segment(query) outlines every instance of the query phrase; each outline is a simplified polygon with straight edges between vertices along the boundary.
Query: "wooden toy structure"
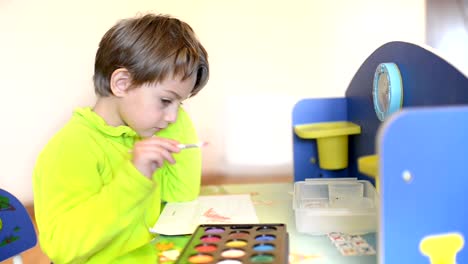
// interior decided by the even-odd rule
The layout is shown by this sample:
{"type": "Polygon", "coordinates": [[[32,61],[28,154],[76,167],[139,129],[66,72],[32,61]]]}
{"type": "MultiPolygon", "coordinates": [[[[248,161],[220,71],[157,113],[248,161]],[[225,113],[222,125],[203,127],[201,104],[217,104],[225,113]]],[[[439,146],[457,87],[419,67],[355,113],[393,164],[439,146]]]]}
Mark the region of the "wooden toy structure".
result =
{"type": "Polygon", "coordinates": [[[381,199],[379,218],[378,245],[379,263],[468,263],[468,251],[464,246],[464,237],[468,235],[468,214],[464,207],[468,202],[468,196],[464,194],[468,185],[468,179],[465,175],[468,171],[468,80],[467,76],[428,48],[405,42],[390,42],[380,47],[366,59],[356,73],[342,98],[303,99],[296,104],[292,114],[294,177],[296,182],[308,178],[356,177],[377,183],[381,199]],[[401,74],[402,96],[401,110],[382,122],[376,114],[373,96],[373,83],[376,70],[382,63],[393,63],[397,65],[401,74]]]}

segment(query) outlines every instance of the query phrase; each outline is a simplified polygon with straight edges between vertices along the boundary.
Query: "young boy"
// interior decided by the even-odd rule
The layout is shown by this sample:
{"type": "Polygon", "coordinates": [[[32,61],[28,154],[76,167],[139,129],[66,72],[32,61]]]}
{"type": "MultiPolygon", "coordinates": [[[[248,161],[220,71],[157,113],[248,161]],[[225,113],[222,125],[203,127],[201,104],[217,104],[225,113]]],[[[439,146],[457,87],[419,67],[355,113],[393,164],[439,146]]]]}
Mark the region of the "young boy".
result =
{"type": "Polygon", "coordinates": [[[77,109],[68,123],[52,138],[38,158],[34,173],[34,203],[41,247],[55,264],[68,263],[156,263],[155,246],[150,243],[152,237],[148,230],[158,219],[161,201],[185,201],[195,199],[199,193],[201,172],[201,154],[199,149],[180,150],[178,143],[197,143],[198,139],[194,128],[188,116],[180,106],[182,101],[197,94],[207,83],[209,72],[207,53],[188,24],[169,16],[146,15],[142,17],[120,21],[103,36],[96,54],[94,79],[95,91],[98,97],[94,108],[77,109]]]}

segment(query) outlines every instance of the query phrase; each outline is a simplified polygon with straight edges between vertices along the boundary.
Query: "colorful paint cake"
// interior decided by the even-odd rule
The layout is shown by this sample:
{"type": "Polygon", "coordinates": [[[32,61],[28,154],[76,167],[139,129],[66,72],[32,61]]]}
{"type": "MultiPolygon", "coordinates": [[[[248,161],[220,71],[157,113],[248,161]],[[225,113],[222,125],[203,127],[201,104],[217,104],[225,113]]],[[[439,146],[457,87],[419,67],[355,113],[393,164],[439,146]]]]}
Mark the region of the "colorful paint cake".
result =
{"type": "Polygon", "coordinates": [[[211,225],[199,225],[193,234],[176,262],[179,264],[230,264],[261,263],[284,264],[288,263],[289,246],[288,241],[288,236],[285,224],[241,224],[237,225],[233,224],[227,225],[217,224],[211,225]]]}

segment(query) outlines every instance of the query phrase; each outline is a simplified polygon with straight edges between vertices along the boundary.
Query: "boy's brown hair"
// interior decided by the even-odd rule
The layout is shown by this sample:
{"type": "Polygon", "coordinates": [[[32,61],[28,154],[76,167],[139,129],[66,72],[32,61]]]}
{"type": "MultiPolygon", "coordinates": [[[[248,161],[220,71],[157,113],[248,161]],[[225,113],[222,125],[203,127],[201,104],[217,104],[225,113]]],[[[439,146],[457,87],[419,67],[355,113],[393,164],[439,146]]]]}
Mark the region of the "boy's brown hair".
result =
{"type": "Polygon", "coordinates": [[[187,23],[166,15],[159,15],[149,14],[142,17],[122,20],[106,32],[99,44],[95,60],[94,80],[95,92],[98,96],[108,96],[112,94],[110,87],[110,81],[112,74],[116,69],[123,68],[128,70],[132,79],[132,86],[137,86],[147,83],[153,83],[162,81],[171,76],[182,76],[182,81],[196,73],[196,82],[190,96],[195,96],[207,83],[209,76],[209,68],[207,52],[198,40],[193,30],[187,23]]]}

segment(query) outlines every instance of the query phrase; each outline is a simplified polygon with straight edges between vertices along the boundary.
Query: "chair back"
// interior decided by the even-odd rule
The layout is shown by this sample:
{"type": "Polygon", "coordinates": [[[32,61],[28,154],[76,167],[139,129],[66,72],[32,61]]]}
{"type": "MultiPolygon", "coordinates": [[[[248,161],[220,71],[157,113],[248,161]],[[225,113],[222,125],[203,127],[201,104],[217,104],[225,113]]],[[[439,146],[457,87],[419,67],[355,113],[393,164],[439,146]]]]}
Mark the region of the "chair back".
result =
{"type": "Polygon", "coordinates": [[[37,238],[33,223],[26,209],[18,199],[10,193],[0,188],[0,261],[5,260],[20,254],[20,253],[29,249],[35,246],[37,242],[37,238]]]}

